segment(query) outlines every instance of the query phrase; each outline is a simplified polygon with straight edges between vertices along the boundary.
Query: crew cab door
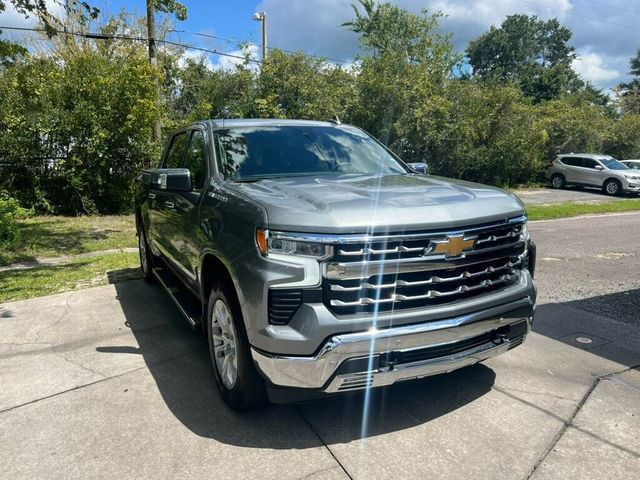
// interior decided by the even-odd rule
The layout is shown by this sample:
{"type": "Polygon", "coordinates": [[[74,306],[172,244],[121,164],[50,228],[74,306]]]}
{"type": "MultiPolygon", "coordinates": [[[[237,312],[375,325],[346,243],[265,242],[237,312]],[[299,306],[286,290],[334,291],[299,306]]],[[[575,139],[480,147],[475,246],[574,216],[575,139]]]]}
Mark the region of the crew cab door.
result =
{"type": "Polygon", "coordinates": [[[204,129],[195,129],[189,132],[189,141],[182,167],[189,170],[192,188],[189,192],[182,191],[173,193],[174,211],[177,221],[178,228],[175,234],[174,246],[176,265],[180,271],[178,272],[188,286],[199,296],[199,290],[196,277],[199,260],[199,254],[206,237],[201,227],[200,204],[207,186],[207,180],[209,176],[209,162],[206,135],[204,129]]]}
{"type": "Polygon", "coordinates": [[[153,183],[149,191],[149,237],[155,249],[159,250],[163,258],[170,263],[176,264],[177,250],[177,238],[180,233],[179,218],[175,209],[176,200],[175,193],[162,187],[159,176],[163,173],[161,169],[181,168],[189,140],[190,131],[184,131],[174,134],[157,173],[158,178],[153,183]]]}

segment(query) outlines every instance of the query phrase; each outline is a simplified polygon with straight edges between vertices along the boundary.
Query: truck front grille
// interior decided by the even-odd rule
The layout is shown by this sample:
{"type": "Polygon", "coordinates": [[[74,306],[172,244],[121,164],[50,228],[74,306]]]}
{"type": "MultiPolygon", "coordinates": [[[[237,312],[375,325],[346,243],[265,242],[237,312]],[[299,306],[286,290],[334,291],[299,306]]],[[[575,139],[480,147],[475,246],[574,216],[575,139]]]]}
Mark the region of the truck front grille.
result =
{"type": "Polygon", "coordinates": [[[336,245],[334,258],[326,265],[323,284],[325,304],[337,315],[346,315],[362,312],[372,312],[425,307],[453,302],[503,288],[519,281],[525,247],[523,235],[524,217],[499,224],[476,226],[454,231],[409,233],[396,235],[372,236],[365,242],[336,245]],[[449,242],[453,238],[473,239],[473,247],[456,256],[436,253],[434,246],[443,242],[449,242]]]}

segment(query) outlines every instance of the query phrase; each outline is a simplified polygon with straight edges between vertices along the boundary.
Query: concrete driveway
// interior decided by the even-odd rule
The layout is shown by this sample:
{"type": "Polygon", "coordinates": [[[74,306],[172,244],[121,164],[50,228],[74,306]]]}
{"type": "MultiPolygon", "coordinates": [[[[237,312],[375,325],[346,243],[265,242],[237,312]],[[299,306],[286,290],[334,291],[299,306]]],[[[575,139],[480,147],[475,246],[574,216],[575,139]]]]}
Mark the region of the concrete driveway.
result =
{"type": "Polygon", "coordinates": [[[455,372],[363,396],[301,406],[272,406],[240,416],[225,408],[216,391],[204,340],[190,330],[161,289],[135,281],[0,305],[0,478],[258,478],[262,479],[481,478],[636,478],[640,468],[640,255],[640,214],[532,223],[530,228],[539,246],[538,277],[541,297],[534,330],[523,346],[493,360],[455,372]]]}

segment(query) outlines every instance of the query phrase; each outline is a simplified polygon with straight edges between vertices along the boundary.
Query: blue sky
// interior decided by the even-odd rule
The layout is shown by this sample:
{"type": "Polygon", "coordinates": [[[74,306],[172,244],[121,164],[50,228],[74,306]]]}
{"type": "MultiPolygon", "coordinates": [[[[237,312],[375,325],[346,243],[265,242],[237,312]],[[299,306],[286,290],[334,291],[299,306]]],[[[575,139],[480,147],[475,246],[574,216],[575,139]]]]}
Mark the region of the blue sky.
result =
{"type": "MultiPolygon", "coordinates": [[[[585,79],[594,83],[597,87],[607,89],[628,78],[629,60],[640,47],[640,0],[389,0],[415,13],[427,8],[430,12],[441,11],[447,16],[441,20],[441,30],[452,33],[455,47],[463,52],[470,40],[484,32],[492,25],[499,25],[505,16],[517,13],[535,14],[544,19],[555,17],[574,31],[572,42],[578,56],[572,67],[585,79]]],[[[267,11],[269,18],[270,46],[302,51],[346,62],[351,61],[357,52],[357,37],[339,25],[352,18],[351,0],[182,0],[189,10],[186,22],[177,22],[174,28],[261,43],[260,23],[252,20],[252,15],[257,11],[267,11]]],[[[146,5],[145,0],[88,0],[104,12],[117,13],[123,8],[144,16],[146,5]]],[[[172,40],[227,52],[238,51],[237,43],[210,39],[184,34],[172,34],[172,40]]],[[[9,9],[0,16],[0,25],[20,25],[31,24],[9,9]]],[[[212,66],[227,67],[233,64],[232,60],[210,56],[212,66]]]]}

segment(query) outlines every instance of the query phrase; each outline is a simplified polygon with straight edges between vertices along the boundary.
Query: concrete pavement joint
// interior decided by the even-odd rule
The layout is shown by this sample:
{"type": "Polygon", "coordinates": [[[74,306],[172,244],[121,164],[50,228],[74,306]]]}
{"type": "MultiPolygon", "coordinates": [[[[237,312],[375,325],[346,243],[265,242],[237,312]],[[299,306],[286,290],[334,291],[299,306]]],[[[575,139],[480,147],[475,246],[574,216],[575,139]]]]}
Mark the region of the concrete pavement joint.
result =
{"type": "Polygon", "coordinates": [[[335,455],[329,446],[325,443],[323,439],[303,413],[302,413],[298,407],[294,407],[296,411],[303,420],[308,426],[322,444],[327,450],[331,456],[342,470],[349,479],[353,480],[353,478],[346,469],[345,467],[335,455]]]}
{"type": "MultiPolygon", "coordinates": [[[[603,375],[597,377],[580,401],[568,419],[563,424],[552,440],[549,445],[535,463],[533,467],[525,477],[524,480],[529,480],[535,472],[542,464],[553,450],[565,433],[569,427],[575,428],[584,433],[594,436],[591,432],[586,431],[573,425],[573,421],[595,389],[602,380],[610,380],[617,375],[640,367],[640,365],[636,365],[628,368],[621,371],[603,375]]],[[[614,444],[598,437],[596,438],[614,447],[622,450],[634,456],[638,457],[637,453],[619,445],[614,444]]],[[[495,390],[501,391],[499,388],[495,390]]],[[[553,416],[558,417],[552,414],[553,416]]]]}
{"type": "Polygon", "coordinates": [[[580,410],[584,405],[589,397],[593,392],[600,381],[600,377],[597,377],[580,401],[568,419],[564,422],[562,426],[551,441],[549,445],[535,463],[530,471],[524,478],[524,480],[529,480],[535,472],[542,464],[562,437],[566,431],[572,424],[573,420],[580,410]]]}

